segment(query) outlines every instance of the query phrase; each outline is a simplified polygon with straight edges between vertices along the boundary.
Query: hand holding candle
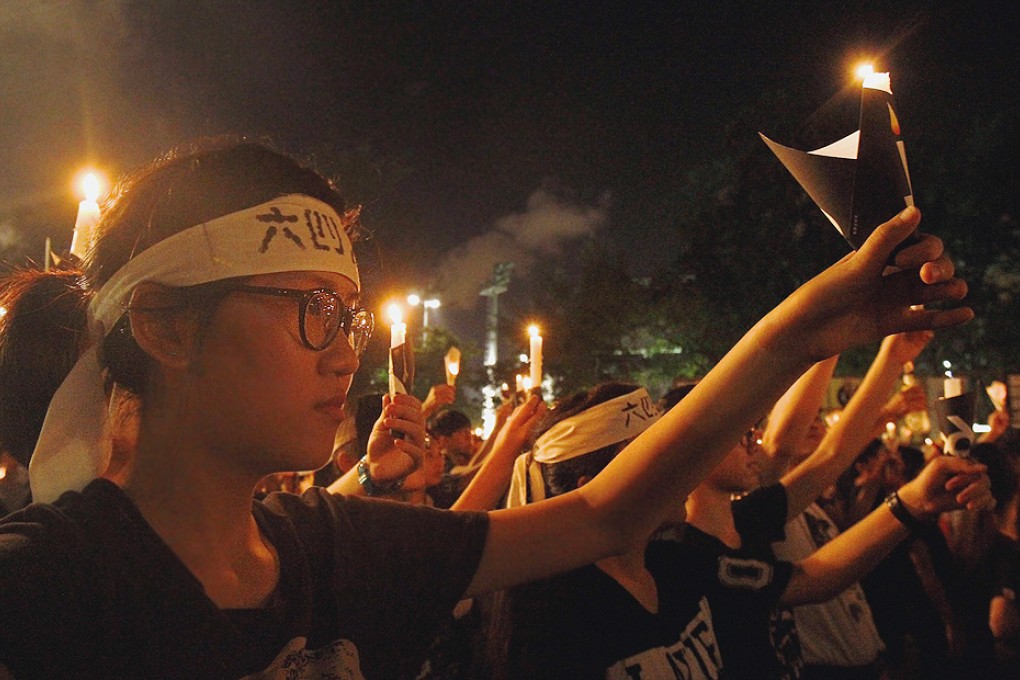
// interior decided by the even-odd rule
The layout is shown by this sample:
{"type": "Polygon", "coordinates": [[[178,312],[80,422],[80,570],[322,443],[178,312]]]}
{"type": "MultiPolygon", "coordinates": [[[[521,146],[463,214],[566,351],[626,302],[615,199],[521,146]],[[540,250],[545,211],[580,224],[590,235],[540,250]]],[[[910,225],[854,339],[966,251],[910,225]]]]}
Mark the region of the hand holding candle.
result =
{"type": "Polygon", "coordinates": [[[542,373],[542,352],[543,338],[539,333],[539,329],[537,325],[531,325],[528,330],[530,338],[530,385],[526,390],[527,393],[534,389],[541,391],[542,373]]]}

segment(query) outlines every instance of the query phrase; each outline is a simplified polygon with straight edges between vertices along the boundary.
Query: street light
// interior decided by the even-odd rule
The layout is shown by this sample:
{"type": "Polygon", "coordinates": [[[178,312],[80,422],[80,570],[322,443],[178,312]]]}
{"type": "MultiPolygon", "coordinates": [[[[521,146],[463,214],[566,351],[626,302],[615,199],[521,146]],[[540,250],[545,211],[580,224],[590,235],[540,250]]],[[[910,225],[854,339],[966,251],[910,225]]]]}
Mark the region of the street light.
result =
{"type": "Polygon", "coordinates": [[[439,299],[434,298],[422,299],[417,293],[410,293],[406,299],[408,304],[413,307],[423,306],[422,323],[423,329],[427,329],[429,324],[428,317],[428,310],[439,308],[441,304],[439,299]]]}

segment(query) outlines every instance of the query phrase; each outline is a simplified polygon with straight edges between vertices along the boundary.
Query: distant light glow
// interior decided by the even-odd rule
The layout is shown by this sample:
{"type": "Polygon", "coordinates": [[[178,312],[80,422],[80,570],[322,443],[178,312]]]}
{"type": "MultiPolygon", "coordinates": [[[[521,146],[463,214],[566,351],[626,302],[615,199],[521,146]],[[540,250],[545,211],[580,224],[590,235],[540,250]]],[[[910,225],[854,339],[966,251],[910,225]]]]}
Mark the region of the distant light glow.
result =
{"type": "Polygon", "coordinates": [[[433,299],[426,299],[423,303],[425,308],[430,309],[435,309],[440,307],[441,303],[439,299],[431,298],[433,299]]]}
{"type": "Polygon", "coordinates": [[[519,355],[519,359],[520,363],[528,363],[530,359],[529,358],[528,354],[522,353],[520,354],[519,355]]]}
{"type": "Polygon", "coordinates": [[[949,360],[945,360],[941,363],[945,369],[951,369],[952,365],[950,361],[949,360]]]}
{"type": "Polygon", "coordinates": [[[407,297],[407,303],[411,306],[416,307],[421,303],[421,299],[419,295],[411,293],[407,297]]]}
{"type": "Polygon", "coordinates": [[[973,425],[972,430],[976,433],[986,433],[991,431],[991,425],[978,423],[973,425]]]}
{"type": "Polygon", "coordinates": [[[0,306],[0,318],[1,318],[6,315],[7,311],[5,307],[0,306]]]}

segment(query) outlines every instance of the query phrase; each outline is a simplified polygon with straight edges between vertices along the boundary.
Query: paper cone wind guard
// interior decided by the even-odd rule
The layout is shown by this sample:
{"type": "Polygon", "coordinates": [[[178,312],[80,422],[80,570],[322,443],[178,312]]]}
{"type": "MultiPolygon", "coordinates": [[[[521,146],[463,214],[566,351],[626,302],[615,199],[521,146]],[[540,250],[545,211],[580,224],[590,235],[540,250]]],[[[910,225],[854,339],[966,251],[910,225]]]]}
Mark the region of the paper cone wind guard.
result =
{"type": "Polygon", "coordinates": [[[944,453],[952,455],[967,456],[971,447],[976,443],[976,437],[972,427],[976,411],[976,392],[971,391],[952,397],[942,397],[935,400],[934,407],[940,433],[944,443],[944,453]]]}
{"type": "MultiPolygon", "coordinates": [[[[784,146],[759,133],[763,140],[854,249],[859,249],[874,229],[914,203],[907,163],[906,153],[892,96],[888,73],[876,73],[866,78],[862,92],[859,129],[844,138],[824,147],[807,152],[784,146]]],[[[899,246],[903,247],[917,239],[912,237],[899,246]]]]}

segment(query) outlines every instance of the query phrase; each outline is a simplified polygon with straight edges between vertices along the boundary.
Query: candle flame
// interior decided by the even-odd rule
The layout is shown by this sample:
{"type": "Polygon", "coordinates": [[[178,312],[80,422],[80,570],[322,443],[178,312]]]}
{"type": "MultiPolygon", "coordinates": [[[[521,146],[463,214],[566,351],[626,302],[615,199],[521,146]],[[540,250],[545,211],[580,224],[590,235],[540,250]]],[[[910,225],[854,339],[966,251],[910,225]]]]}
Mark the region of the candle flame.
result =
{"type": "Polygon", "coordinates": [[[539,326],[533,324],[528,327],[529,336],[534,337],[538,336],[540,332],[539,326]]]}
{"type": "Polygon", "coordinates": [[[0,480],[1,480],[5,478],[7,474],[7,470],[6,466],[0,466],[0,480]]]}
{"type": "Polygon", "coordinates": [[[460,367],[459,363],[450,363],[448,369],[449,373],[453,376],[457,376],[459,373],[459,369],[460,367]]]}
{"type": "Polygon", "coordinates": [[[100,193],[100,183],[98,178],[95,173],[89,172],[91,173],[86,174],[82,181],[82,190],[86,199],[91,202],[95,202],[98,198],[100,193]]]}
{"type": "Polygon", "coordinates": [[[391,324],[395,325],[396,324],[402,323],[402,311],[399,305],[393,303],[388,308],[388,315],[391,320],[391,324]]]}
{"type": "Polygon", "coordinates": [[[533,386],[533,382],[529,375],[522,378],[522,386],[525,392],[530,392],[533,386]]]}
{"type": "Polygon", "coordinates": [[[874,66],[870,63],[863,63],[858,66],[855,71],[857,78],[863,81],[868,77],[874,74],[874,66]]]}

